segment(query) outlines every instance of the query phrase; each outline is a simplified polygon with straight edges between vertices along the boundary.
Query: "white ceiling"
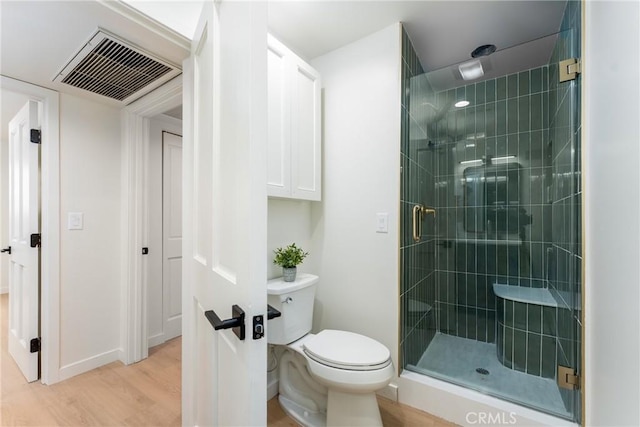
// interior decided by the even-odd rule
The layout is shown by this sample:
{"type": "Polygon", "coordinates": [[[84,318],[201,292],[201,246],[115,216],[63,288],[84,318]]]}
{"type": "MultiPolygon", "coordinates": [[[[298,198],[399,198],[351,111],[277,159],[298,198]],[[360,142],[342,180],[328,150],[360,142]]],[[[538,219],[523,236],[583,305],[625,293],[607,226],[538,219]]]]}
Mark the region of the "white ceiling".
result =
{"type": "Polygon", "coordinates": [[[122,0],[126,3],[141,11],[141,12],[173,29],[187,38],[192,39],[195,31],[204,0],[182,0],[178,2],[169,0],[163,0],[159,1],[153,0],[122,0]]]}
{"type": "MultiPolygon", "coordinates": [[[[402,22],[426,71],[433,71],[471,59],[470,54],[476,47],[486,44],[496,44],[498,51],[492,59],[492,76],[499,76],[549,63],[553,43],[522,44],[558,32],[567,0],[547,1],[534,0],[524,1],[424,1],[269,1],[269,31],[305,59],[315,58],[396,22],[402,22]],[[500,51],[517,45],[521,46],[499,56],[500,51]]],[[[448,79],[442,73],[438,81],[441,86],[452,86],[465,83],[455,80],[451,72],[447,71],[448,79]]]]}
{"type": "MultiPolygon", "coordinates": [[[[566,1],[348,1],[268,1],[269,31],[308,61],[397,22],[403,22],[425,69],[435,70],[469,59],[470,52],[479,45],[490,43],[497,45],[499,51],[490,57],[494,74],[514,71],[514,67],[527,68],[547,63],[551,53],[549,43],[535,43],[512,50],[518,54],[506,55],[506,49],[500,56],[500,50],[557,32],[566,1]]],[[[179,65],[188,54],[188,34],[193,34],[202,1],[159,1],[125,0],[130,4],[116,1],[0,1],[0,74],[63,92],[72,93],[115,105],[119,103],[51,80],[99,26],[168,61],[179,65]],[[168,26],[173,30],[171,37],[161,35],[168,26]],[[145,15],[133,8],[142,9],[145,15]],[[147,16],[153,16],[160,24],[147,16]]],[[[443,85],[452,84],[444,78],[443,85]]]]}
{"type": "MultiPolygon", "coordinates": [[[[174,64],[181,65],[183,59],[188,56],[189,39],[170,30],[167,36],[162,35],[163,26],[124,4],[113,2],[109,4],[92,1],[27,1],[13,2],[0,0],[0,74],[65,93],[70,93],[119,107],[122,103],[53,81],[54,76],[84,44],[95,31],[100,27],[174,64]]],[[[0,94],[0,137],[6,138],[9,121],[25,103],[27,98],[19,94],[4,90],[0,94]]],[[[181,4],[180,9],[197,16],[200,10],[181,4]]],[[[175,16],[180,16],[174,3],[175,16]]]]}
{"type": "MultiPolygon", "coordinates": [[[[557,33],[567,0],[463,1],[444,0],[392,1],[338,1],[332,0],[312,1],[270,0],[268,4],[269,31],[303,58],[310,60],[357,40],[396,22],[402,22],[412,41],[423,66],[428,71],[441,70],[429,77],[435,89],[464,84],[447,67],[470,59],[470,52],[481,44],[495,44],[499,50],[493,55],[483,60],[487,79],[539,66],[548,63],[555,38],[538,39],[557,33]]],[[[191,1],[177,9],[172,1],[123,0],[183,34],[193,34],[201,4],[198,0],[191,1]]]]}
{"type": "Polygon", "coordinates": [[[183,59],[189,55],[189,40],[172,30],[164,31],[162,26],[136,10],[117,2],[79,1],[0,1],[0,74],[55,90],[87,97],[112,105],[121,106],[120,102],[103,97],[59,83],[54,83],[53,79],[57,73],[89,39],[99,27],[108,31],[144,50],[148,51],[169,62],[181,66],[183,59]]]}

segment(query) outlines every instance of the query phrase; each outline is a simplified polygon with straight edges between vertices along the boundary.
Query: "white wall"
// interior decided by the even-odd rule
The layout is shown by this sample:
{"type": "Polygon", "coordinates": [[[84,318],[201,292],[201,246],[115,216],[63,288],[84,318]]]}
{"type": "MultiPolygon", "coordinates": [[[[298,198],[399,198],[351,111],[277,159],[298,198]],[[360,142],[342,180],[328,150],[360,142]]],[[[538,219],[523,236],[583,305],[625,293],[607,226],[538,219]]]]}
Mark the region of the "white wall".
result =
{"type": "Polygon", "coordinates": [[[121,182],[120,173],[121,151],[120,114],[118,109],[61,93],[60,100],[60,167],[61,237],[60,380],[117,359],[120,343],[119,335],[120,319],[120,226],[121,182]],[[67,230],[67,212],[82,212],[84,216],[84,230],[67,230]]]}
{"type": "Polygon", "coordinates": [[[312,237],[311,212],[312,206],[319,202],[269,198],[268,203],[268,218],[267,251],[268,279],[282,276],[282,267],[273,264],[274,250],[279,247],[284,247],[295,242],[297,246],[310,253],[302,264],[298,266],[298,273],[304,273],[319,274],[315,261],[319,255],[312,250],[312,237]]]}
{"type": "Polygon", "coordinates": [[[400,194],[400,83],[401,31],[398,23],[310,62],[320,73],[323,81],[323,203],[312,204],[313,252],[320,281],[317,293],[313,329],[337,328],[364,334],[378,340],[390,349],[396,367],[398,366],[399,290],[399,225],[398,218],[400,194]],[[377,212],[387,212],[389,216],[389,232],[384,234],[375,233],[377,212]]]}
{"type": "Polygon", "coordinates": [[[640,89],[638,74],[640,67],[640,2],[584,2],[586,14],[584,65],[585,105],[584,127],[585,219],[586,303],[585,312],[586,334],[586,424],[596,426],[640,426],[640,309],[640,175],[639,171],[640,157],[639,103],[640,89]]]}
{"type": "Polygon", "coordinates": [[[164,342],[163,299],[163,196],[163,145],[162,132],[167,131],[182,135],[182,129],[180,121],[170,117],[160,115],[150,120],[149,169],[148,173],[149,183],[149,242],[148,240],[149,253],[147,257],[147,321],[149,346],[153,346],[164,342]]]}

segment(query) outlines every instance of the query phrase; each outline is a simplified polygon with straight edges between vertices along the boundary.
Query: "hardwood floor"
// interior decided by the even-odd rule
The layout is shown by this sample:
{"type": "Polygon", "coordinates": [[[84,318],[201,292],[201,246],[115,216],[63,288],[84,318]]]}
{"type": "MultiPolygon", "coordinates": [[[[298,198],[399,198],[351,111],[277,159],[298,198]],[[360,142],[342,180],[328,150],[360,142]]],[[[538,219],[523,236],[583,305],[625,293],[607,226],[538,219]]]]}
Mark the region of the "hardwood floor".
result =
{"type": "MultiPolygon", "coordinates": [[[[181,338],[177,338],[149,350],[149,357],[143,361],[129,366],[116,362],[50,386],[45,386],[39,382],[27,383],[7,350],[7,317],[8,295],[0,295],[0,426],[181,426],[181,338]]],[[[383,398],[378,398],[384,425],[388,427],[411,426],[430,427],[449,426],[453,425],[429,414],[383,398]]],[[[284,413],[275,397],[268,402],[268,426],[278,427],[297,426],[295,422],[284,413]]]]}
{"type": "Polygon", "coordinates": [[[139,363],[127,366],[117,361],[97,369],[50,386],[43,385],[39,382],[27,383],[7,350],[7,315],[8,295],[1,295],[1,385],[0,398],[1,402],[0,425],[7,426],[179,426],[181,422],[181,339],[177,338],[150,350],[149,358],[139,363]]]}

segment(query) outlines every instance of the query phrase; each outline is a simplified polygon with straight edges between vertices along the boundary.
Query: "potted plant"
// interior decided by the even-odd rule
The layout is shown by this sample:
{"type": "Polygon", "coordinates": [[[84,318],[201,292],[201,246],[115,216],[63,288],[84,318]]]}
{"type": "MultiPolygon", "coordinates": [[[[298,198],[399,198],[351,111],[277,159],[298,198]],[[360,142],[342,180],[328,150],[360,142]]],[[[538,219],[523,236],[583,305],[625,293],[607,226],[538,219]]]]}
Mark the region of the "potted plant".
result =
{"type": "Polygon", "coordinates": [[[309,253],[298,247],[293,243],[285,248],[278,248],[274,250],[275,256],[273,262],[283,268],[283,278],[285,282],[291,282],[295,280],[297,270],[296,266],[302,263],[304,259],[309,253]]]}

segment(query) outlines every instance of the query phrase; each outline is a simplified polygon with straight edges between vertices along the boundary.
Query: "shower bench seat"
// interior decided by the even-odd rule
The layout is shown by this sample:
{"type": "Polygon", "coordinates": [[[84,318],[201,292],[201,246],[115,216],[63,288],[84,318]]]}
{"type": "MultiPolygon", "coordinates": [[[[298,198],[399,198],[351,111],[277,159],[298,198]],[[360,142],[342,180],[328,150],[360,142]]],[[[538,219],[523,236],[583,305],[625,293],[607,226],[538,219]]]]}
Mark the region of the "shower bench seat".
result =
{"type": "Polygon", "coordinates": [[[502,299],[531,304],[537,304],[543,306],[557,307],[558,305],[556,301],[549,290],[545,288],[534,288],[500,284],[495,283],[493,286],[494,292],[497,297],[502,299]]]}
{"type": "MultiPolygon", "coordinates": [[[[545,288],[536,288],[524,287],[494,283],[493,288],[495,295],[499,298],[511,301],[550,307],[559,307],[558,301],[553,296],[549,289],[545,288]]],[[[557,295],[564,301],[566,306],[570,306],[574,305],[576,301],[573,300],[571,293],[563,291],[556,291],[557,295]]]]}
{"type": "Polygon", "coordinates": [[[558,323],[560,317],[572,316],[570,311],[565,309],[562,300],[571,301],[567,292],[558,292],[544,288],[534,288],[494,283],[493,289],[497,299],[496,304],[496,353],[498,359],[505,367],[527,373],[531,375],[555,379],[555,358],[556,352],[558,323]]]}

